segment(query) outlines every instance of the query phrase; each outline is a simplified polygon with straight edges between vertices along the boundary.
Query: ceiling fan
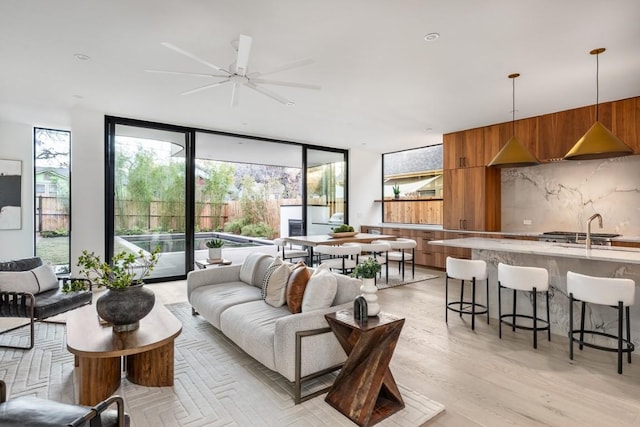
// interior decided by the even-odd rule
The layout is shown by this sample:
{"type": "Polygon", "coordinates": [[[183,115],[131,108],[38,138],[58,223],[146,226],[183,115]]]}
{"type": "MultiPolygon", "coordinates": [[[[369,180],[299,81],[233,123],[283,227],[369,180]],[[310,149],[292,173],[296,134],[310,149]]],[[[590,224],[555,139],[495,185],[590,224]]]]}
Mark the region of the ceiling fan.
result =
{"type": "Polygon", "coordinates": [[[287,70],[311,64],[315,61],[311,59],[304,59],[278,67],[263,73],[257,72],[248,73],[248,64],[252,41],[252,37],[245,35],[240,35],[237,41],[231,42],[237,51],[237,60],[226,69],[222,68],[167,42],[160,43],[165,47],[191,59],[216,71],[217,74],[196,73],[164,70],[145,70],[146,72],[179,75],[183,75],[219,79],[223,79],[180,93],[186,95],[209,89],[229,83],[233,85],[231,100],[231,106],[238,106],[239,90],[240,86],[244,86],[286,105],[294,105],[293,101],[287,99],[260,85],[274,85],[319,90],[320,86],[308,84],[263,79],[262,76],[273,74],[287,70]]]}

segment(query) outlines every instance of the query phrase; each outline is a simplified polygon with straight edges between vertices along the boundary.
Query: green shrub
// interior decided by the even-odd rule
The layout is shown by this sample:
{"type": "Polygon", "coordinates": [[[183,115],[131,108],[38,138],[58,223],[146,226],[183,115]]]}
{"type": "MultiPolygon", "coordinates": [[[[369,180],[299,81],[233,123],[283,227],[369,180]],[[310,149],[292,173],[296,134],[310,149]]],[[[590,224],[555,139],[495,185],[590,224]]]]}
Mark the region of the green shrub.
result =
{"type": "Polygon", "coordinates": [[[224,226],[224,231],[227,232],[237,234],[241,234],[242,230],[243,227],[247,225],[244,219],[245,218],[240,218],[227,223],[224,226]]]}
{"type": "Polygon", "coordinates": [[[246,236],[259,237],[263,237],[268,238],[275,235],[276,231],[271,227],[267,224],[263,222],[256,224],[251,224],[243,226],[241,230],[241,235],[246,236]]]}
{"type": "Polygon", "coordinates": [[[59,229],[57,230],[45,230],[40,232],[40,236],[44,238],[66,237],[69,235],[68,230],[64,229],[59,229]]]}

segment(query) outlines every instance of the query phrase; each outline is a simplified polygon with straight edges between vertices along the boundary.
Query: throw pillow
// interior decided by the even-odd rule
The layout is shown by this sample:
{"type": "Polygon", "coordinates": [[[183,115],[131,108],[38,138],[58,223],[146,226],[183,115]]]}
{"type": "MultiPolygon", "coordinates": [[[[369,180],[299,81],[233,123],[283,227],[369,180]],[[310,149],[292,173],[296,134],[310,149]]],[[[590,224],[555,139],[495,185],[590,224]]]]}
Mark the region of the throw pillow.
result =
{"type": "Polygon", "coordinates": [[[323,309],[331,307],[337,291],[337,279],[329,270],[318,268],[309,279],[304,294],[302,302],[301,311],[306,312],[323,309]]]}
{"type": "Polygon", "coordinates": [[[262,299],[268,304],[275,307],[280,307],[286,303],[286,289],[290,271],[289,267],[284,263],[280,257],[276,257],[267,269],[262,282],[262,299]]]}
{"type": "Polygon", "coordinates": [[[53,289],[57,289],[59,286],[58,279],[55,274],[52,267],[49,265],[42,265],[38,267],[31,270],[31,271],[35,276],[38,282],[39,286],[39,292],[42,292],[53,289]]]}
{"type": "Polygon", "coordinates": [[[6,271],[0,272],[0,291],[17,292],[28,292],[33,294],[37,294],[40,291],[36,277],[31,271],[6,271]]]}
{"type": "Polygon", "coordinates": [[[258,285],[260,285],[263,276],[256,280],[256,272],[261,261],[270,256],[264,253],[256,252],[251,252],[246,258],[243,262],[240,268],[239,277],[241,281],[250,285],[255,285],[257,281],[258,285]]]}
{"type": "Polygon", "coordinates": [[[301,312],[302,305],[302,301],[307,283],[311,275],[305,264],[302,261],[295,265],[295,266],[290,275],[288,280],[286,292],[286,301],[290,311],[294,314],[301,312]]]}

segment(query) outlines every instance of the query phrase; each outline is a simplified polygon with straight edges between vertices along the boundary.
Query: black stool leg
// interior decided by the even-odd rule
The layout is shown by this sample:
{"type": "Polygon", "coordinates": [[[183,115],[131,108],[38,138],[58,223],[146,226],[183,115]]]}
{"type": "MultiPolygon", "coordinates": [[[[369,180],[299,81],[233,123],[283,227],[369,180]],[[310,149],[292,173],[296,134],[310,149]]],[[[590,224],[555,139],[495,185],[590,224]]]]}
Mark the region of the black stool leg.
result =
{"type": "Polygon", "coordinates": [[[580,334],[580,338],[579,349],[583,351],[584,334],[585,312],[586,304],[583,300],[581,303],[581,313],[580,334]]]}
{"type": "Polygon", "coordinates": [[[622,350],[623,346],[623,325],[624,321],[623,317],[623,305],[622,301],[619,301],[618,306],[618,350],[617,354],[618,358],[618,373],[622,375],[622,358],[623,354],[622,350]]]}
{"type": "Polygon", "coordinates": [[[514,333],[516,329],[515,324],[516,326],[516,318],[517,294],[515,288],[513,291],[513,304],[512,323],[512,330],[514,333]]]}
{"type": "Polygon", "coordinates": [[[472,302],[471,306],[472,322],[472,330],[476,329],[475,328],[475,322],[476,302],[475,296],[476,294],[476,280],[474,276],[472,279],[472,302]]]}
{"type": "Polygon", "coordinates": [[[537,349],[537,291],[536,287],[533,287],[533,335],[534,333],[533,340],[533,345],[534,349],[537,349]]]}
{"type": "Polygon", "coordinates": [[[569,327],[569,354],[570,360],[573,360],[573,340],[574,342],[573,333],[573,308],[574,302],[573,296],[572,292],[569,296],[570,301],[569,310],[569,316],[570,320],[569,327]]]}
{"type": "Polygon", "coordinates": [[[459,316],[462,317],[463,304],[464,296],[464,280],[461,280],[461,286],[460,305],[460,311],[459,316]]]}
{"type": "Polygon", "coordinates": [[[489,280],[487,276],[486,283],[486,300],[487,320],[487,324],[490,324],[489,305],[489,280]]]}
{"type": "Polygon", "coordinates": [[[501,331],[502,319],[501,312],[501,290],[502,288],[499,281],[498,282],[498,300],[499,320],[499,337],[501,340],[501,331]]]}
{"type": "MultiPolygon", "coordinates": [[[[630,309],[628,305],[625,309],[626,313],[626,322],[627,342],[629,343],[631,342],[630,329],[630,309]]],[[[631,363],[631,351],[629,351],[628,354],[628,363],[631,363]]],[[[629,344],[626,345],[629,347],[629,344]]]]}
{"type": "Polygon", "coordinates": [[[551,341],[551,335],[550,320],[549,301],[549,293],[547,290],[546,295],[546,307],[547,319],[548,331],[547,329],[548,335],[548,341],[551,341]]]}
{"type": "Polygon", "coordinates": [[[450,276],[446,275],[445,282],[445,322],[448,323],[448,287],[449,277],[450,276]]]}

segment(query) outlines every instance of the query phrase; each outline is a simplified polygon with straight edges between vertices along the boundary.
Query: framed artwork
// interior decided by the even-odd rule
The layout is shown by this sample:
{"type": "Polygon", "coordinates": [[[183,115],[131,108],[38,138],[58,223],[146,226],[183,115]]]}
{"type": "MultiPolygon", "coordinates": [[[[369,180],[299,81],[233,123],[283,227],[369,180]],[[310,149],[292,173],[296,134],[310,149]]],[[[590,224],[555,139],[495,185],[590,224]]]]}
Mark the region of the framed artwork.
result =
{"type": "Polygon", "coordinates": [[[0,230],[21,229],[21,179],[22,161],[18,160],[6,160],[0,159],[0,230]]]}

